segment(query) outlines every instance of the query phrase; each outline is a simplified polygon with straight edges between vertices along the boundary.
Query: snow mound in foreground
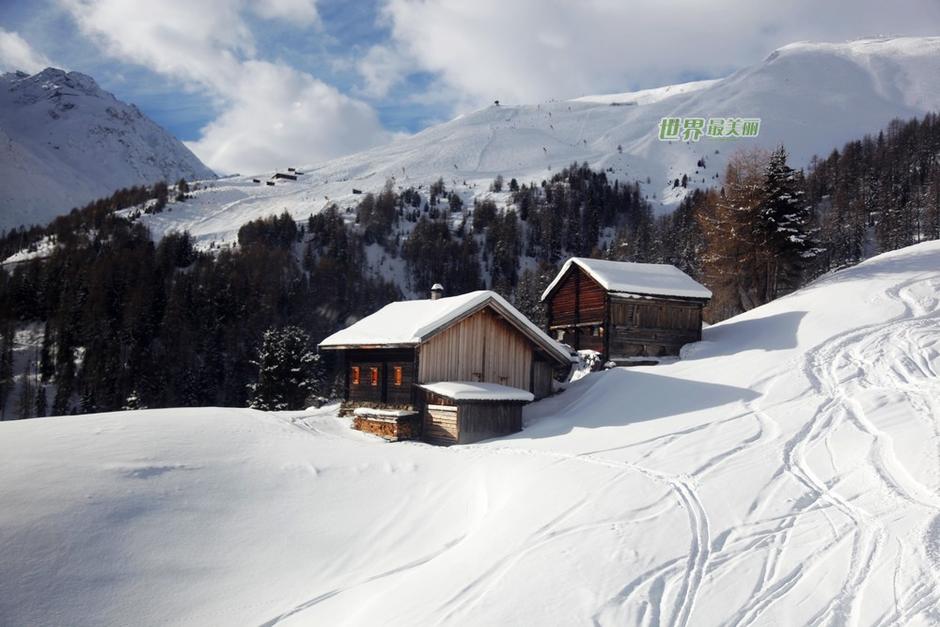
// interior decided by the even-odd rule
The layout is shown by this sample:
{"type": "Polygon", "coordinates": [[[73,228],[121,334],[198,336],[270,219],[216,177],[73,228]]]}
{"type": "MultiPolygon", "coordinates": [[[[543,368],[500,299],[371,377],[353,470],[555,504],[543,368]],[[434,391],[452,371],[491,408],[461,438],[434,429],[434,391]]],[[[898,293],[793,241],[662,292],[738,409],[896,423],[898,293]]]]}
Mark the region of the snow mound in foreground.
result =
{"type": "Polygon", "coordinates": [[[935,624],[940,618],[940,436],[940,243],[933,242],[890,253],[819,281],[802,291],[706,330],[704,342],[688,350],[684,362],[590,374],[561,394],[527,407],[527,429],[513,437],[448,450],[415,443],[389,444],[353,431],[328,409],[280,415],[233,409],[174,409],[0,423],[0,622],[11,624],[587,624],[935,624]]]}

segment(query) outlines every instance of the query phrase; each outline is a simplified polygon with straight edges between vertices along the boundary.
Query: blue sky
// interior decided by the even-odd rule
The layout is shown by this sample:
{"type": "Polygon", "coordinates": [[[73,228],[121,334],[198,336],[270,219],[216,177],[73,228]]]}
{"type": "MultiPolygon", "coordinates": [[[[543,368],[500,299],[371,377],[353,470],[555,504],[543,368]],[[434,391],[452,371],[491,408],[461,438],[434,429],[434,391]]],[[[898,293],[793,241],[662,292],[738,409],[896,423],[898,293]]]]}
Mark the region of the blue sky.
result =
{"type": "MultiPolygon", "coordinates": [[[[182,140],[196,140],[199,130],[215,117],[216,109],[211,96],[203,92],[181,89],[178,83],[145,67],[122,62],[107,55],[89,43],[85,36],[77,31],[71,15],[52,0],[4,0],[0,5],[0,25],[21,35],[54,62],[93,76],[101,86],[125,101],[134,103],[153,119],[182,140]]],[[[317,8],[324,30],[315,34],[280,23],[252,19],[252,29],[265,56],[285,59],[293,66],[310,73],[348,93],[356,90],[362,82],[359,76],[337,61],[351,61],[365,53],[369,47],[388,39],[388,28],[377,19],[379,1],[375,0],[355,1],[330,0],[317,2],[317,8]]],[[[432,103],[396,98],[392,96],[370,99],[383,125],[390,130],[412,133],[449,117],[453,111],[446,103],[432,103]]],[[[417,71],[405,78],[399,89],[404,93],[416,93],[425,90],[432,79],[429,73],[417,71]]]]}
{"type": "Polygon", "coordinates": [[[940,3],[935,0],[789,0],[784,4],[735,0],[443,0],[0,0],[0,69],[35,71],[47,63],[87,73],[120,99],[131,102],[181,139],[206,163],[221,173],[259,171],[274,159],[310,164],[390,141],[499,99],[504,103],[532,103],[596,93],[620,92],[724,75],[759,61],[777,47],[800,40],[835,41],[878,35],[940,35],[940,3]]]}

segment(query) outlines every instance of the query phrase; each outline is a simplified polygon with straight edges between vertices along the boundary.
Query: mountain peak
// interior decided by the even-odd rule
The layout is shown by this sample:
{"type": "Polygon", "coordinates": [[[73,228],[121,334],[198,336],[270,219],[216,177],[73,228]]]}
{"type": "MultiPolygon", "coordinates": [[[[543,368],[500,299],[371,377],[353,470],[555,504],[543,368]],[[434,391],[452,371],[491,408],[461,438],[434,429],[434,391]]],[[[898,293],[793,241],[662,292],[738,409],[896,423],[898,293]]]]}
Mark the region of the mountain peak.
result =
{"type": "Polygon", "coordinates": [[[215,178],[214,173],[197,159],[182,143],[140,112],[136,106],[122,102],[86,74],[50,67],[31,75],[21,72],[5,73],[0,78],[0,117],[3,140],[0,144],[0,205],[10,208],[0,218],[0,229],[31,223],[44,222],[59,214],[128,186],[152,184],[161,180],[174,181],[183,178],[191,180],[215,178]]]}

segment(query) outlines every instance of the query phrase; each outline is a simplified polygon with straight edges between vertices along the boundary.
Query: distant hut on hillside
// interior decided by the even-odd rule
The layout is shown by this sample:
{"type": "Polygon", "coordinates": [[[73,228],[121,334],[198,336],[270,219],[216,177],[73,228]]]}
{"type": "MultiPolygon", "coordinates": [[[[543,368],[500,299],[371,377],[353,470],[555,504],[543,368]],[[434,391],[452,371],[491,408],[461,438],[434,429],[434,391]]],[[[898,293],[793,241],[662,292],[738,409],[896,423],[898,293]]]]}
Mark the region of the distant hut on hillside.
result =
{"type": "Polygon", "coordinates": [[[622,262],[584,258],[569,258],[541,297],[547,312],[547,329],[552,336],[578,350],[589,349],[599,352],[604,359],[620,363],[629,363],[645,357],[676,356],[684,344],[701,340],[702,310],[712,296],[709,290],[672,265],[622,262]]]}
{"type": "Polygon", "coordinates": [[[437,444],[465,443],[521,430],[521,405],[551,393],[555,371],[567,374],[571,361],[571,354],[495,292],[483,290],[446,298],[437,284],[430,299],[394,302],[321,342],[319,349],[341,351],[345,380],[344,414],[354,413],[356,428],[394,439],[421,438],[437,444]]]}

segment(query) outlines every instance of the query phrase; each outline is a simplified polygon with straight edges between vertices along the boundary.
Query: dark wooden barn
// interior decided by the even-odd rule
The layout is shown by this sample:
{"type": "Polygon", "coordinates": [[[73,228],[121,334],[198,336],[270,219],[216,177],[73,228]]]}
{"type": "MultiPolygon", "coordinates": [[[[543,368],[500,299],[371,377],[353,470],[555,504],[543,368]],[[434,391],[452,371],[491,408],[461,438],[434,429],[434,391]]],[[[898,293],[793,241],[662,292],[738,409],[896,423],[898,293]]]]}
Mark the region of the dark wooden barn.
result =
{"type": "Polygon", "coordinates": [[[646,264],[571,257],[541,296],[546,307],[548,332],[556,339],[578,350],[595,350],[605,359],[618,363],[629,363],[657,357],[678,355],[682,345],[701,340],[703,308],[711,298],[710,291],[677,268],[666,264],[646,264]]]}
{"type": "Polygon", "coordinates": [[[473,399],[466,415],[474,417],[464,437],[449,443],[470,441],[475,433],[490,433],[487,437],[520,429],[521,421],[503,420],[504,405],[520,405],[520,395],[530,399],[544,397],[551,393],[556,371],[564,377],[570,367],[571,357],[567,350],[551,338],[495,292],[481,291],[445,298],[438,291],[431,299],[395,302],[325,339],[319,349],[340,351],[345,378],[344,413],[354,413],[356,427],[391,439],[403,439],[424,433],[423,426],[430,423],[427,405],[447,405],[448,401],[429,402],[427,384],[494,384],[503,388],[501,398],[473,399]],[[482,426],[480,415],[489,415],[493,421],[490,427],[482,426]],[[505,400],[509,389],[517,391],[512,400],[505,400]]]}

